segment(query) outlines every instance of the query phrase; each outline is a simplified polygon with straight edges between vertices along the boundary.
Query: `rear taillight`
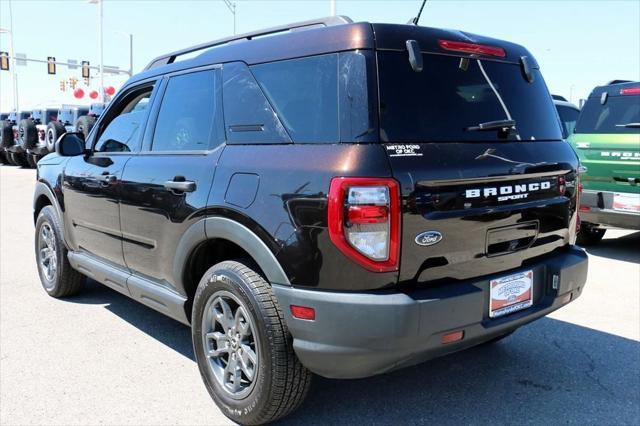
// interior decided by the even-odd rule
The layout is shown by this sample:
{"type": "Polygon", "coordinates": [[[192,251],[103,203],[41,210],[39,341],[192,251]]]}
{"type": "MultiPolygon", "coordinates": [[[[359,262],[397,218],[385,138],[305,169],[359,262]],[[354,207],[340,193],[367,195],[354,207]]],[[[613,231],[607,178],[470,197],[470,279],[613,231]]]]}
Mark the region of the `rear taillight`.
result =
{"type": "Polygon", "coordinates": [[[503,48],[473,43],[445,40],[438,40],[438,44],[442,49],[450,51],[462,52],[472,54],[501,57],[505,57],[506,53],[503,48]]]}
{"type": "MultiPolygon", "coordinates": [[[[581,167],[580,167],[578,172],[576,176],[576,207],[578,211],[584,211],[580,205],[581,201],[581,194],[583,190],[583,186],[581,182],[581,177],[580,177],[582,170],[587,170],[581,167]]],[[[577,217],[576,224],[576,235],[580,231],[581,221],[579,213],[576,213],[577,217]]]]}
{"type": "Polygon", "coordinates": [[[367,269],[376,272],[394,271],[398,269],[400,241],[400,215],[398,182],[391,178],[356,178],[342,177],[333,179],[330,186],[328,208],[328,227],[331,240],[342,253],[367,269]]]}
{"type": "Polygon", "coordinates": [[[620,94],[623,95],[640,95],[640,87],[630,87],[628,88],[624,88],[620,90],[620,94]]]}

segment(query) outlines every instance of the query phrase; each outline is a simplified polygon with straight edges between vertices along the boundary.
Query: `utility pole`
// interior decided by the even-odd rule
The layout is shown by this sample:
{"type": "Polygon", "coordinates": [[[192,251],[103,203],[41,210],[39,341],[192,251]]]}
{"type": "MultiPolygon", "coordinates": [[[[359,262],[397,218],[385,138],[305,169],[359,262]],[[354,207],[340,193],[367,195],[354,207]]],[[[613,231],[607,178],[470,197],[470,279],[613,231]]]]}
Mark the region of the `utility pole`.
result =
{"type": "Polygon", "coordinates": [[[99,45],[99,70],[100,74],[99,97],[99,101],[104,103],[104,73],[103,50],[103,0],[88,0],[88,4],[97,4],[99,8],[98,19],[99,45]]]}
{"type": "Polygon", "coordinates": [[[14,49],[12,11],[12,5],[11,0],[8,3],[9,9],[10,29],[0,29],[0,33],[8,34],[9,38],[9,54],[11,58],[10,74],[13,92],[14,110],[17,112],[19,108],[18,97],[18,85],[16,71],[16,63],[14,49]]]}
{"type": "Polygon", "coordinates": [[[330,0],[330,12],[331,16],[336,16],[337,12],[336,7],[336,0],[330,0]]]}
{"type": "Polygon", "coordinates": [[[236,13],[237,3],[229,0],[223,0],[226,6],[232,14],[233,16],[233,35],[236,35],[236,13]]]}

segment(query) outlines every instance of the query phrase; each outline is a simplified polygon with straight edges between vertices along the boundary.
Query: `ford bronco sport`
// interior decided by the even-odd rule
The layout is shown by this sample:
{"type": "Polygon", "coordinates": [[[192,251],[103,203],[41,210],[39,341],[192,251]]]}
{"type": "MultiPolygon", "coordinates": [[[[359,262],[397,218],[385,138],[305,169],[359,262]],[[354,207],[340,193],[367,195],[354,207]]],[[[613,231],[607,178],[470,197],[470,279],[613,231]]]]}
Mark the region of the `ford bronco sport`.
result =
{"type": "Polygon", "coordinates": [[[595,87],[584,106],[576,125],[574,135],[569,139],[587,170],[583,177],[584,191],[582,195],[580,207],[580,216],[582,220],[578,242],[585,245],[598,243],[603,237],[608,227],[615,227],[640,230],[640,82],[621,82],[615,81],[607,85],[595,87]]]}
{"type": "Polygon", "coordinates": [[[253,424],[271,421],[292,412],[304,400],[313,373],[332,378],[363,378],[498,339],[578,298],[588,274],[586,253],[574,245],[577,224],[578,158],[562,137],[558,116],[534,58],[520,45],[466,33],[406,25],[358,23],[341,17],[300,23],[216,41],[159,57],[126,83],[87,136],[69,132],[56,143],[56,154],[40,160],[34,201],[35,249],[42,286],[52,297],[66,297],[81,291],[86,275],[191,327],[195,355],[206,389],[224,413],[238,423],[253,424]],[[198,51],[201,55],[181,61],[183,55],[198,51]]]}

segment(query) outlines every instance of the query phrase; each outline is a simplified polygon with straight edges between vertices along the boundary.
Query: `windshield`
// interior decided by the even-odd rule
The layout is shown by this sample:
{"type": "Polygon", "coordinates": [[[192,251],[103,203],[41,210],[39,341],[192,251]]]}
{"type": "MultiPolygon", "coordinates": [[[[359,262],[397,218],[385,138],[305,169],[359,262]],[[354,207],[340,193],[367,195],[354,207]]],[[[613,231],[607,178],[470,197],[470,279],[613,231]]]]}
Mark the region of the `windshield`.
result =
{"type": "Polygon", "coordinates": [[[504,136],[509,140],[558,140],[562,138],[558,117],[547,89],[541,75],[537,69],[532,70],[534,81],[530,84],[524,79],[520,65],[492,61],[433,54],[423,54],[424,69],[417,73],[411,68],[406,52],[378,51],[378,60],[380,99],[380,133],[383,141],[404,142],[456,142],[497,140],[504,136]],[[469,127],[477,127],[480,123],[514,120],[517,128],[506,135],[497,130],[470,131],[469,127]]]}
{"type": "Polygon", "coordinates": [[[563,129],[563,136],[566,138],[572,134],[573,134],[580,112],[578,109],[567,106],[561,105],[556,105],[563,129]]]}
{"type": "Polygon", "coordinates": [[[598,134],[636,134],[640,132],[640,129],[636,127],[625,127],[626,124],[635,123],[640,123],[640,96],[635,96],[609,96],[604,105],[601,104],[600,97],[589,98],[584,107],[575,128],[575,133],[598,134]]]}

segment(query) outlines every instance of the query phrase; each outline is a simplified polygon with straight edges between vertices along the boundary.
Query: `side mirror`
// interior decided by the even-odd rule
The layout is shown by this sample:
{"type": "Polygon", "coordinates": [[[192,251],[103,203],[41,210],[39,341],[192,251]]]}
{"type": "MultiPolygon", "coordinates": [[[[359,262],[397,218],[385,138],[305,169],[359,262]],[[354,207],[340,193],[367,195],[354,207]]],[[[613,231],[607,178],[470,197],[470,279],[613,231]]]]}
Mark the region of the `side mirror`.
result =
{"type": "Polygon", "coordinates": [[[71,133],[66,133],[59,137],[55,145],[55,150],[58,155],[63,156],[77,156],[86,153],[85,146],[84,135],[81,133],[77,133],[73,132],[71,133]]]}

